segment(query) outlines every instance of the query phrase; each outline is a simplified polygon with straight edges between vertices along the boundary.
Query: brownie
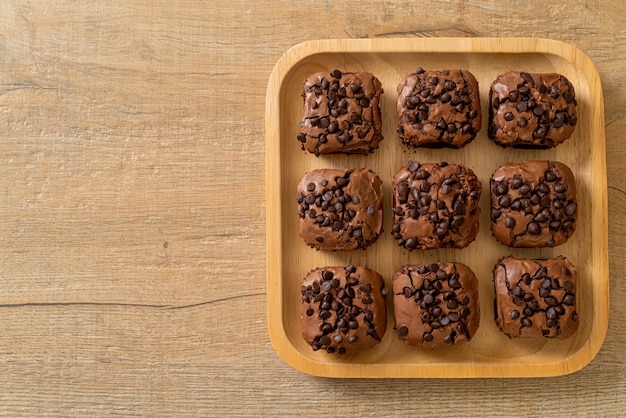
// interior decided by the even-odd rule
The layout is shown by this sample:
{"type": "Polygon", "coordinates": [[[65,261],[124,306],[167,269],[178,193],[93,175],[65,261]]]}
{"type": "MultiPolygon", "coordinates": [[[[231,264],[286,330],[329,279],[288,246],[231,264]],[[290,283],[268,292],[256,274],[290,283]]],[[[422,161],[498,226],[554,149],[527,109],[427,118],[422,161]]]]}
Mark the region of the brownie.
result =
{"type": "Polygon", "coordinates": [[[449,164],[445,162],[421,164],[410,160],[394,177],[392,196],[392,206],[394,220],[391,233],[401,246],[409,250],[418,249],[434,249],[447,247],[462,248],[474,240],[478,231],[480,209],[478,205],[482,189],[481,184],[471,169],[455,164],[449,164]]]}
{"type": "Polygon", "coordinates": [[[489,95],[490,102],[488,136],[498,144],[505,147],[510,146],[525,148],[552,148],[572,136],[577,122],[575,91],[569,80],[562,75],[553,73],[537,74],[511,71],[501,75],[492,83],[489,95]]]}
{"type": "Polygon", "coordinates": [[[472,270],[464,264],[450,262],[421,265],[406,265],[393,276],[393,296],[396,330],[399,338],[409,344],[429,349],[470,341],[479,326],[480,312],[478,301],[478,282],[472,270]]]}
{"type": "Polygon", "coordinates": [[[306,244],[318,250],[335,251],[364,248],[376,241],[383,228],[383,189],[380,177],[370,169],[363,168],[359,169],[318,169],[305,174],[298,185],[297,192],[299,223],[299,232],[306,244]]]}
{"type": "Polygon", "coordinates": [[[549,259],[526,259],[509,256],[500,260],[494,269],[494,278],[495,296],[494,311],[495,321],[501,331],[511,338],[528,337],[567,338],[575,332],[578,326],[578,315],[576,311],[576,272],[574,266],[563,256],[549,259]]]}
{"type": "Polygon", "coordinates": [[[437,71],[427,71],[419,67],[415,73],[409,74],[398,86],[397,112],[398,122],[397,130],[404,144],[419,147],[446,147],[459,148],[473,140],[481,127],[481,111],[479,97],[478,84],[474,76],[469,71],[456,69],[437,71]]]}
{"type": "Polygon", "coordinates": [[[501,243],[513,247],[523,247],[530,248],[558,246],[566,242],[575,230],[577,209],[575,180],[571,170],[564,164],[554,161],[524,161],[504,164],[495,171],[490,181],[491,197],[491,226],[493,234],[501,243]]]}
{"type": "Polygon", "coordinates": [[[316,155],[336,153],[359,154],[367,154],[376,149],[383,138],[381,127],[380,97],[383,91],[380,81],[369,72],[343,72],[336,69],[331,72],[317,72],[306,79],[303,86],[304,112],[297,137],[303,149],[316,155]]]}
{"type": "Polygon", "coordinates": [[[387,292],[382,277],[376,272],[367,268],[351,265],[344,267],[324,267],[313,270],[304,279],[301,289],[301,307],[302,335],[314,351],[322,349],[328,352],[341,354],[354,353],[370,348],[380,342],[386,330],[387,313],[386,306],[386,298],[387,292]]]}

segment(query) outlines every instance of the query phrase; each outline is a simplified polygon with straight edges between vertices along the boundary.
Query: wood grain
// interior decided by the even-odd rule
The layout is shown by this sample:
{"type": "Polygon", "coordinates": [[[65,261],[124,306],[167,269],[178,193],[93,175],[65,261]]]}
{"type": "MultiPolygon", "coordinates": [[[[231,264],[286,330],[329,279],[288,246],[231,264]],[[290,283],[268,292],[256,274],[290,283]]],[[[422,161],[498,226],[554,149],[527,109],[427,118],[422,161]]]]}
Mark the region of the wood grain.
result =
{"type": "Polygon", "coordinates": [[[47,415],[78,416],[218,416],[361,415],[404,415],[408,410],[438,415],[523,416],[619,416],[626,407],[626,311],[623,302],[626,259],[624,208],[626,204],[626,84],[622,75],[626,45],[624,5],[608,0],[538,2],[482,0],[366,1],[277,1],[122,1],[74,2],[55,0],[43,2],[4,1],[0,5],[0,333],[0,414],[8,416],[47,415]],[[512,380],[337,380],[314,378],[294,370],[277,357],[270,344],[266,319],[265,252],[264,115],[266,86],[274,63],[293,45],[312,39],[497,35],[544,37],[568,42],[585,52],[598,67],[604,90],[609,201],[610,313],[608,336],[597,357],[580,372],[559,378],[512,380]],[[423,397],[425,383],[431,395],[423,397]]]}
{"type": "MultiPolygon", "coordinates": [[[[522,38],[394,38],[382,39],[313,41],[300,44],[281,57],[272,73],[268,87],[266,113],[268,323],[272,344],[283,359],[297,369],[314,375],[334,377],[527,377],[552,376],[574,372],[588,364],[598,351],[605,337],[608,320],[608,270],[606,182],[603,99],[598,74],[591,61],[578,50],[560,42],[522,38]],[[378,346],[356,356],[330,356],[321,350],[315,354],[300,336],[300,281],[311,269],[324,266],[355,264],[372,268],[387,279],[387,288],[393,288],[390,278],[402,265],[459,261],[470,267],[478,277],[481,326],[470,344],[439,351],[417,350],[401,342],[393,331],[387,332],[378,346]],[[384,233],[375,244],[364,250],[331,253],[309,249],[299,237],[294,191],[305,172],[322,168],[369,168],[380,174],[386,197],[383,213],[391,214],[391,182],[396,172],[413,160],[421,163],[444,161],[461,164],[472,169],[483,184],[480,221],[481,227],[475,241],[462,250],[447,249],[409,252],[399,247],[389,233],[384,233]],[[459,68],[470,71],[478,81],[483,115],[488,115],[488,87],[498,75],[517,67],[535,73],[557,73],[565,75],[576,88],[579,120],[574,136],[563,145],[550,150],[504,150],[487,138],[486,129],[482,129],[472,143],[460,149],[407,149],[396,139],[395,86],[418,66],[430,69],[459,68]],[[503,247],[492,236],[489,226],[489,178],[498,167],[506,162],[545,159],[559,161],[574,169],[577,188],[578,216],[576,232],[564,246],[540,249],[514,249],[503,247]],[[302,81],[315,71],[335,69],[350,71],[369,71],[378,77],[386,91],[381,100],[384,140],[374,153],[366,156],[325,155],[317,158],[302,152],[295,138],[301,117],[302,81]],[[567,257],[577,268],[578,281],[577,304],[580,319],[575,337],[564,340],[510,340],[498,330],[493,321],[493,268],[501,257],[512,255],[531,258],[567,257]]],[[[384,230],[390,232],[392,221],[389,215],[385,217],[384,230]]],[[[389,311],[388,329],[395,327],[389,311]]]]}

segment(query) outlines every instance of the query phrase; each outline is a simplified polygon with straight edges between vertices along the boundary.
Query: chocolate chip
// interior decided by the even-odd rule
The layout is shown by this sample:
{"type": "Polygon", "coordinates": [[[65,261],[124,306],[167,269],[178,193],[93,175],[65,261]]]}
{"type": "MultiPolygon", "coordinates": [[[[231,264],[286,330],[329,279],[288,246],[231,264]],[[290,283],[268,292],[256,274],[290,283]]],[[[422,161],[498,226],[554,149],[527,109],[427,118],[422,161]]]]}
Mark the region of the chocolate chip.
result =
{"type": "Polygon", "coordinates": [[[415,174],[415,178],[419,180],[424,180],[430,177],[430,173],[428,171],[424,170],[417,170],[415,174]]]}
{"type": "Polygon", "coordinates": [[[340,79],[342,76],[342,72],[340,70],[336,69],[332,71],[330,75],[335,78],[338,79],[340,79]]]}
{"type": "Polygon", "coordinates": [[[408,336],[409,331],[408,327],[404,326],[400,326],[397,331],[399,336],[404,338],[404,337],[408,336]]]}
{"type": "Polygon", "coordinates": [[[520,116],[517,120],[518,127],[519,126],[523,128],[527,126],[528,124],[528,122],[526,118],[520,116]]]}
{"type": "Polygon", "coordinates": [[[528,328],[532,327],[532,321],[528,318],[526,317],[522,319],[521,322],[523,326],[528,328]]]}
{"type": "Polygon", "coordinates": [[[515,118],[514,117],[513,113],[509,112],[507,113],[506,113],[504,117],[506,121],[511,121],[515,118]]]}
{"type": "Polygon", "coordinates": [[[511,206],[511,196],[509,195],[504,195],[499,198],[498,201],[499,206],[503,207],[504,208],[509,208],[507,207],[511,206]]]}
{"type": "Polygon", "coordinates": [[[445,80],[444,83],[444,87],[445,89],[451,91],[449,90],[453,90],[456,88],[456,84],[454,81],[450,80],[445,80]]]}
{"type": "Polygon", "coordinates": [[[448,284],[451,288],[456,289],[462,288],[461,287],[461,285],[457,277],[453,277],[448,280],[448,284]]]}
{"type": "Polygon", "coordinates": [[[527,225],[527,229],[530,234],[535,235],[539,235],[541,232],[541,226],[536,222],[531,222],[527,225]]]}
{"type": "Polygon", "coordinates": [[[563,298],[563,303],[567,305],[574,305],[575,301],[575,297],[574,294],[570,293],[567,293],[563,298]]]}
{"type": "Polygon", "coordinates": [[[510,313],[510,318],[514,320],[519,318],[520,314],[521,313],[517,310],[512,310],[510,313]]]}
{"type": "Polygon", "coordinates": [[[517,104],[516,108],[518,112],[523,112],[527,111],[528,107],[528,106],[527,102],[523,101],[521,101],[517,104]]]}

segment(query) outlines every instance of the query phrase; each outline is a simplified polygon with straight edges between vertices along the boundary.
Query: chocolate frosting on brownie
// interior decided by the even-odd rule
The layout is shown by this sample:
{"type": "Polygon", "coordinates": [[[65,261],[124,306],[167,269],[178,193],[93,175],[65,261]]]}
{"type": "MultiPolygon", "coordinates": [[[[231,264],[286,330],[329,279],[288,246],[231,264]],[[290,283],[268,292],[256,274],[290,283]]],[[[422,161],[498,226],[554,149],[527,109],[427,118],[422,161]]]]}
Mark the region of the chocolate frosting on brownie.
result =
{"type": "Polygon", "coordinates": [[[381,124],[380,97],[383,91],[380,81],[369,72],[343,72],[335,70],[312,74],[303,85],[304,112],[298,136],[302,149],[317,155],[330,153],[367,154],[376,149],[383,138],[381,124]]]}
{"type": "Polygon", "coordinates": [[[398,97],[397,101],[398,131],[403,142],[411,146],[440,147],[445,146],[455,148],[462,147],[474,139],[481,126],[481,112],[477,79],[468,71],[455,69],[438,71],[427,71],[419,67],[415,73],[408,75],[397,87],[398,97]]]}
{"type": "Polygon", "coordinates": [[[564,164],[554,161],[524,161],[504,164],[495,171],[490,181],[491,197],[491,226],[493,234],[501,243],[513,247],[553,247],[565,243],[575,230],[577,208],[575,180],[572,171],[564,164]]]}
{"type": "Polygon", "coordinates": [[[510,256],[502,259],[494,268],[494,283],[496,297],[494,307],[496,324],[508,337],[527,337],[568,338],[578,329],[578,315],[576,311],[576,271],[573,265],[564,257],[537,260],[518,258],[510,256]]]}
{"type": "Polygon", "coordinates": [[[419,163],[411,160],[408,165],[400,170],[393,179],[393,203],[394,222],[391,233],[400,245],[410,250],[416,249],[433,249],[446,247],[463,248],[475,239],[479,226],[480,209],[478,205],[482,189],[481,184],[471,169],[456,164],[440,163],[419,163]]]}
{"type": "Polygon", "coordinates": [[[360,169],[322,169],[314,170],[306,174],[299,183],[297,197],[300,235],[307,244],[316,249],[329,251],[350,250],[366,247],[376,241],[383,229],[383,189],[380,177],[370,169],[362,168],[360,169]]]}
{"type": "Polygon", "coordinates": [[[573,133],[577,122],[575,93],[574,88],[568,79],[562,75],[553,73],[541,74],[536,74],[521,72],[508,72],[499,76],[493,83],[490,90],[489,124],[488,136],[500,145],[533,148],[551,148],[571,137],[573,133]]]}
{"type": "Polygon", "coordinates": [[[479,326],[480,312],[478,301],[478,282],[472,270],[462,263],[436,263],[427,265],[406,265],[393,276],[394,307],[396,328],[399,338],[409,344],[429,349],[470,341],[479,326]]]}
{"type": "Polygon", "coordinates": [[[322,349],[328,352],[341,354],[356,353],[373,346],[380,342],[386,330],[387,315],[386,302],[387,291],[382,278],[376,271],[351,265],[346,267],[325,267],[316,269],[310,272],[303,281],[301,289],[301,307],[302,335],[314,351],[322,349]]]}

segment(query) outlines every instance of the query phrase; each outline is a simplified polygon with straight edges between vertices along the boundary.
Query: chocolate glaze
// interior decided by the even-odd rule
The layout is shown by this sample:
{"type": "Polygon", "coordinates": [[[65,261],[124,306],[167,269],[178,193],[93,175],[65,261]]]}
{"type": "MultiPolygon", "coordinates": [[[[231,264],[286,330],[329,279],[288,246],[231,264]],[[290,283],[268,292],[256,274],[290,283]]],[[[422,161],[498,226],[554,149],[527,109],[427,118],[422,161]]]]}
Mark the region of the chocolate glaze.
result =
{"type": "Polygon", "coordinates": [[[493,235],[503,244],[513,247],[535,248],[540,247],[553,247],[563,244],[574,233],[577,209],[576,196],[576,185],[572,171],[564,164],[554,161],[523,161],[504,164],[495,171],[490,181],[491,197],[491,227],[493,235]],[[528,187],[529,192],[522,195],[522,187],[513,188],[513,179],[528,187]],[[508,190],[505,194],[499,196],[497,188],[505,185],[508,190]],[[540,226],[534,234],[529,232],[530,223],[540,226]],[[502,198],[507,194],[511,204],[502,206],[502,198]],[[547,172],[554,176],[554,180],[550,182],[546,181],[547,172]],[[516,211],[516,204],[525,202],[527,209],[522,205],[516,211]],[[510,227],[512,222],[506,219],[514,220],[514,227],[510,227]],[[556,192],[564,188],[564,191],[556,192]]]}
{"type": "Polygon", "coordinates": [[[398,96],[396,109],[398,120],[397,130],[403,142],[407,145],[429,147],[445,147],[459,148],[472,141],[481,127],[481,113],[478,88],[478,84],[475,78],[469,71],[456,69],[437,71],[425,71],[420,68],[416,72],[407,76],[397,87],[398,96]]]}
{"type": "Polygon", "coordinates": [[[341,72],[335,70],[315,73],[305,80],[303,88],[304,112],[298,136],[302,149],[317,155],[330,153],[367,154],[376,149],[383,138],[381,127],[380,97],[383,91],[380,81],[369,72],[341,72]]]}
{"type": "Polygon", "coordinates": [[[574,88],[567,78],[562,75],[553,73],[541,74],[535,74],[511,71],[501,75],[492,83],[490,91],[489,123],[488,136],[498,144],[502,146],[508,146],[534,148],[551,148],[571,137],[573,133],[577,122],[575,93],[574,88]]]}
{"type": "Polygon", "coordinates": [[[494,307],[495,321],[501,331],[511,338],[525,337],[568,338],[577,330],[578,322],[575,300],[577,284],[576,271],[573,265],[563,256],[549,259],[524,259],[510,256],[500,260],[494,269],[495,302],[494,307]]]}
{"type": "Polygon", "coordinates": [[[332,353],[346,354],[359,352],[372,347],[380,342],[386,331],[387,314],[386,303],[386,291],[382,277],[375,271],[362,267],[349,266],[347,267],[334,266],[315,269],[309,273],[303,281],[301,289],[301,306],[302,336],[314,350],[322,349],[332,353]]]}
{"type": "Polygon", "coordinates": [[[433,349],[469,341],[475,334],[479,325],[480,311],[478,300],[478,281],[470,268],[461,263],[436,263],[432,265],[406,265],[393,276],[394,307],[396,330],[400,338],[407,343],[429,349],[433,349]],[[433,298],[431,303],[425,303],[427,295],[433,298]],[[457,283],[450,282],[450,277],[456,277],[457,283]]]}
{"type": "Polygon", "coordinates": [[[299,233],[305,243],[318,250],[335,251],[350,250],[366,247],[376,241],[383,228],[383,189],[380,177],[370,169],[363,168],[359,169],[316,169],[304,175],[297,188],[299,208],[299,233]],[[314,203],[307,203],[307,199],[313,200],[310,195],[315,197],[314,203]],[[336,212],[337,203],[341,210],[336,212]],[[327,209],[325,202],[329,197],[327,209]],[[325,221],[321,217],[330,219],[325,221]]]}
{"type": "Polygon", "coordinates": [[[415,162],[410,162],[408,166],[401,169],[393,179],[393,200],[394,224],[391,232],[400,245],[410,250],[416,249],[434,249],[446,247],[463,248],[474,240],[478,231],[480,210],[478,205],[482,187],[472,170],[461,165],[442,163],[422,163],[417,170],[411,171],[415,162]],[[447,223],[445,234],[437,234],[438,229],[442,223],[447,223]],[[443,186],[448,181],[455,181],[448,191],[443,186]],[[421,170],[429,174],[426,179],[419,179],[421,170]],[[430,184],[428,192],[423,192],[424,183],[430,184]],[[428,196],[428,200],[422,203],[422,197],[428,196]],[[401,196],[406,194],[406,200],[401,196]]]}

